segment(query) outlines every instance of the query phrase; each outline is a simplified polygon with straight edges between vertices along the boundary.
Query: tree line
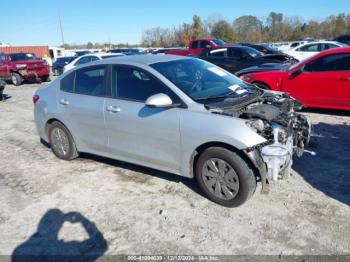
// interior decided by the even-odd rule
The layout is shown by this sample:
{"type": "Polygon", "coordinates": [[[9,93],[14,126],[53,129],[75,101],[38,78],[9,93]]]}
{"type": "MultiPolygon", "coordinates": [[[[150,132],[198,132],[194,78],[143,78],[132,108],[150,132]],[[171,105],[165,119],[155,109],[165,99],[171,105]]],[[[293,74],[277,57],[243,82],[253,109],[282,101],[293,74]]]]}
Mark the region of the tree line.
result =
{"type": "Polygon", "coordinates": [[[263,43],[299,40],[307,38],[320,39],[332,39],[340,35],[350,34],[350,14],[341,13],[337,15],[332,15],[320,21],[313,20],[305,21],[300,17],[296,16],[292,17],[285,16],[281,13],[271,12],[265,20],[252,15],[247,15],[241,16],[231,21],[225,19],[220,15],[211,16],[203,20],[199,15],[194,15],[191,23],[183,23],[179,25],[168,28],[157,27],[149,29],[143,32],[142,37],[142,45],[148,47],[163,47],[186,46],[190,40],[203,37],[208,37],[219,38],[229,43],[242,42],[259,42],[263,43]]]}

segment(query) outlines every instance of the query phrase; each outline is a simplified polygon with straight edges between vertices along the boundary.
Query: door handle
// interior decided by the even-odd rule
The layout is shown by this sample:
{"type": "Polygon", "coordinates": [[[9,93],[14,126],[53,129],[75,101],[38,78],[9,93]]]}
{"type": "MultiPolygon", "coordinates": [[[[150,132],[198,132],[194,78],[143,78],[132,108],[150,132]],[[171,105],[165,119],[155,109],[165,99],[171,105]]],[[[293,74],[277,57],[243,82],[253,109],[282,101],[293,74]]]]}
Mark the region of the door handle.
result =
{"type": "Polygon", "coordinates": [[[116,106],[108,106],[106,110],[112,113],[116,113],[120,112],[120,108],[119,108],[116,106]]]}
{"type": "Polygon", "coordinates": [[[350,77],[342,77],[338,79],[341,81],[350,81],[350,77]]]}
{"type": "Polygon", "coordinates": [[[65,105],[69,105],[69,101],[65,99],[61,99],[59,102],[60,104],[65,105]]]}

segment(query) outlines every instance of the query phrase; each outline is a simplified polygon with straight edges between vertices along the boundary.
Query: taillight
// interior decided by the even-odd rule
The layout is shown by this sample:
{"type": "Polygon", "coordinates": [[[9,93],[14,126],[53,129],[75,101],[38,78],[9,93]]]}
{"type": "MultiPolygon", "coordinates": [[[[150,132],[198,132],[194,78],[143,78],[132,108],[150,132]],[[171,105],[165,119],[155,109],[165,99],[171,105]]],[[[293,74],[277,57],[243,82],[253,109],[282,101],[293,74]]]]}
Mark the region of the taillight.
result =
{"type": "Polygon", "coordinates": [[[254,76],[251,74],[244,74],[246,75],[242,75],[240,78],[241,80],[245,82],[250,83],[254,81],[254,76]]]}
{"type": "Polygon", "coordinates": [[[33,104],[35,104],[39,101],[40,97],[37,95],[33,95],[32,100],[33,98],[33,104]]]}

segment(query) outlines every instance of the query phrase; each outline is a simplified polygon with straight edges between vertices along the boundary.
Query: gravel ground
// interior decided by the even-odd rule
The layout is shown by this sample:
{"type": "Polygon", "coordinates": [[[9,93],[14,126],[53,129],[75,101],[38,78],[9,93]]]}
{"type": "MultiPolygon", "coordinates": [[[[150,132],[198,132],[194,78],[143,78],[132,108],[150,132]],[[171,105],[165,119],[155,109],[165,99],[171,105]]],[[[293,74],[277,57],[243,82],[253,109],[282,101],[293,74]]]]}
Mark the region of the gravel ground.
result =
{"type": "Polygon", "coordinates": [[[0,255],[18,254],[28,252],[36,253],[41,252],[64,254],[80,253],[109,254],[273,254],[274,255],[350,254],[350,113],[329,111],[308,111],[304,113],[310,117],[314,126],[311,149],[316,152],[316,157],[306,153],[301,159],[295,158],[292,175],[288,180],[279,182],[273,185],[268,196],[256,192],[251,200],[241,207],[233,209],[224,208],[209,201],[203,197],[192,180],[113,160],[87,155],[70,162],[59,160],[40,142],[34,126],[31,96],[39,85],[27,84],[19,87],[8,85],[5,91],[9,98],[4,102],[0,102],[0,154],[1,158],[0,181],[0,255]]]}

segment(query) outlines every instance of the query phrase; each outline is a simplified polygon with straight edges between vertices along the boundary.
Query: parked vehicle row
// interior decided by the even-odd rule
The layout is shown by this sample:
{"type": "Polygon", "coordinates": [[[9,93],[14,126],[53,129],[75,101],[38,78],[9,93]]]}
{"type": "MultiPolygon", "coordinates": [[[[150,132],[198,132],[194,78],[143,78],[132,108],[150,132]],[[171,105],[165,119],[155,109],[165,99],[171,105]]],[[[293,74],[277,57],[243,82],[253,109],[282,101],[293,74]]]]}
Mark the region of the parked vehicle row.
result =
{"type": "Polygon", "coordinates": [[[290,63],[295,62],[291,57],[282,53],[273,54],[265,55],[257,50],[250,47],[237,45],[233,45],[220,48],[208,49],[204,51],[197,57],[210,62],[232,73],[236,73],[238,71],[251,66],[263,64],[268,63],[290,63]]]}
{"type": "Polygon", "coordinates": [[[63,71],[64,72],[69,70],[79,65],[85,64],[91,62],[99,60],[111,58],[115,57],[124,56],[124,54],[122,53],[95,53],[93,54],[87,54],[76,58],[72,61],[64,66],[63,71]]]}
{"type": "Polygon", "coordinates": [[[40,137],[50,143],[53,153],[58,157],[65,160],[71,160],[86,152],[154,168],[187,177],[194,177],[205,194],[213,201],[222,205],[231,207],[241,205],[251,197],[256,188],[257,181],[260,180],[265,191],[269,182],[288,177],[291,169],[293,152],[301,155],[310,137],[310,123],[304,116],[294,112],[302,108],[300,103],[283,93],[262,90],[244,82],[230,73],[212,64],[197,58],[176,56],[139,55],[141,56],[127,56],[97,61],[77,67],[63,74],[46,87],[37,90],[33,97],[35,121],[40,137]]]}

